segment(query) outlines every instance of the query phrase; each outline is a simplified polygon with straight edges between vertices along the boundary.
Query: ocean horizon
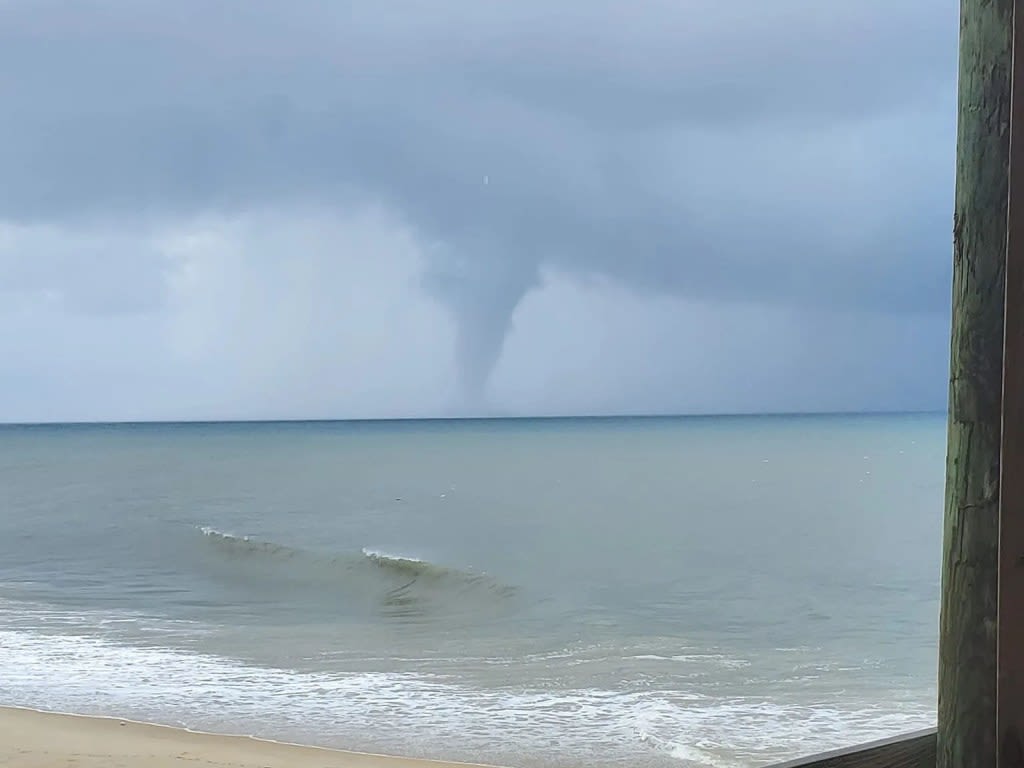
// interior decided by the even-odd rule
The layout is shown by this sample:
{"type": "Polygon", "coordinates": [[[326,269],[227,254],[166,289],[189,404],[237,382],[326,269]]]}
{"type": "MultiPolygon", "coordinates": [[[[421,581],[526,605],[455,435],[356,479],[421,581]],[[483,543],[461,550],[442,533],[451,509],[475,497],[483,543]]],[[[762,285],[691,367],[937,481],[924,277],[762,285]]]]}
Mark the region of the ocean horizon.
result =
{"type": "Polygon", "coordinates": [[[586,414],[539,414],[523,415],[513,414],[491,415],[337,417],[303,418],[231,418],[217,419],[201,418],[104,420],[0,421],[0,427],[91,426],[201,425],[260,424],[323,424],[421,422],[556,421],[606,421],[640,419],[657,420],[742,419],[780,419],[848,417],[948,416],[948,409],[896,409],[890,410],[759,411],[749,411],[694,413],[623,412],[586,414]]]}
{"type": "Polygon", "coordinates": [[[638,768],[756,766],[933,725],[946,424],[944,412],[895,413],[563,416],[325,421],[107,422],[0,425],[0,703],[140,720],[371,752],[537,768],[631,765],[638,768]]]}

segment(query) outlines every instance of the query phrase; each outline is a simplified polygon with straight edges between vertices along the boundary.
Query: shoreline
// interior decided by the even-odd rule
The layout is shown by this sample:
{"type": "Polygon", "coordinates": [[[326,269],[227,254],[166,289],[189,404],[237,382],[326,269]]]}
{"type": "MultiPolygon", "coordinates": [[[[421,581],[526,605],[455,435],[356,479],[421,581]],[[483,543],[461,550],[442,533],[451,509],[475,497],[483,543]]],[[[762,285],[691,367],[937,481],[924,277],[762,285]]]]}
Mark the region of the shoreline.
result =
{"type": "Polygon", "coordinates": [[[79,768],[161,768],[184,765],[241,768],[498,768],[491,766],[382,755],[270,740],[246,735],[213,733],[110,716],[98,716],[48,711],[16,706],[0,706],[0,764],[14,768],[56,768],[64,766],[79,768]]]}

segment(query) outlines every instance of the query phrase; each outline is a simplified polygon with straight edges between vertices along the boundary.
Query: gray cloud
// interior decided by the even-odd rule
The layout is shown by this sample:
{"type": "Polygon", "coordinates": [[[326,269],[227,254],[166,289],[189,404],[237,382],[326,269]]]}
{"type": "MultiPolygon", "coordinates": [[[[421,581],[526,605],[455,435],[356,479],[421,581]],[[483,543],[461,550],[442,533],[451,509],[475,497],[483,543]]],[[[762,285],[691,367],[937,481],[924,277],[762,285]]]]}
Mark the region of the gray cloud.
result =
{"type": "MultiPolygon", "coordinates": [[[[433,4],[349,2],[176,2],[101,0],[90,3],[10,0],[0,5],[0,96],[10,117],[0,125],[0,218],[26,226],[80,226],[89,221],[165,222],[216,211],[228,215],[274,206],[326,206],[342,212],[378,205],[392,211],[424,245],[424,287],[448,307],[458,327],[457,350],[466,396],[480,398],[522,301],[548,267],[576,276],[605,275],[645,295],[821,312],[925,313],[941,329],[949,295],[948,236],[952,186],[957,8],[952,0],[936,5],[917,0],[824,3],[801,0],[679,3],[657,0],[636,3],[443,0],[433,4]]],[[[160,304],[158,295],[143,287],[131,301],[100,278],[86,305],[160,304]]]]}
{"type": "Polygon", "coordinates": [[[80,228],[72,239],[52,228],[33,226],[4,226],[0,222],[0,297],[26,295],[44,298],[76,313],[91,314],[139,314],[157,310],[163,303],[166,259],[126,224],[116,232],[108,229],[80,228]]]}

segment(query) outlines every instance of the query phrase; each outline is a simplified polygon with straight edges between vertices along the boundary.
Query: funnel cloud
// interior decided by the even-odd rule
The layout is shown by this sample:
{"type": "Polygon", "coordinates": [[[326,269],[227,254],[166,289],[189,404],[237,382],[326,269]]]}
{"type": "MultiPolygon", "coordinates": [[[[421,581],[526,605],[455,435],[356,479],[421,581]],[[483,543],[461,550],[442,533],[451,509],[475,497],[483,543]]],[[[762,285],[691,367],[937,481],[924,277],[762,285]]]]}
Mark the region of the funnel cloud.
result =
{"type": "Polygon", "coordinates": [[[485,4],[469,0],[387,4],[356,0],[276,2],[10,0],[0,4],[0,89],[7,117],[0,126],[0,310],[6,334],[0,338],[0,420],[346,417],[558,413],[939,409],[946,397],[958,5],[951,0],[829,3],[802,0],[628,4],[574,0],[485,4]]]}

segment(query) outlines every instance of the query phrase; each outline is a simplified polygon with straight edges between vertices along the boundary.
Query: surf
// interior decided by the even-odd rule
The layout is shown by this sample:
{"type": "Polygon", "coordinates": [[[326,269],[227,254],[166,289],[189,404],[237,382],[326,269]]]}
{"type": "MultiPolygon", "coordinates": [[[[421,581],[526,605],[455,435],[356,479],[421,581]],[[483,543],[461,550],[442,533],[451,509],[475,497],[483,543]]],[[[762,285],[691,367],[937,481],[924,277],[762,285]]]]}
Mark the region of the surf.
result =
{"type": "Polygon", "coordinates": [[[241,580],[256,589],[286,590],[291,598],[300,600],[303,593],[313,594],[325,601],[334,597],[354,602],[370,600],[387,613],[406,616],[479,610],[487,605],[513,598],[518,590],[481,571],[450,566],[367,547],[344,551],[318,551],[270,540],[225,532],[209,526],[197,526],[209,565],[225,579],[241,580]]]}

